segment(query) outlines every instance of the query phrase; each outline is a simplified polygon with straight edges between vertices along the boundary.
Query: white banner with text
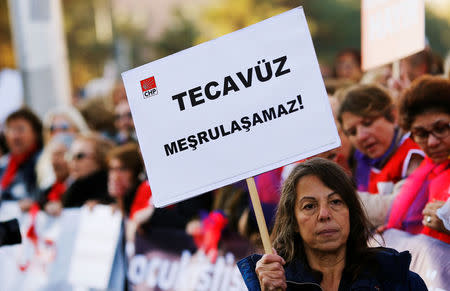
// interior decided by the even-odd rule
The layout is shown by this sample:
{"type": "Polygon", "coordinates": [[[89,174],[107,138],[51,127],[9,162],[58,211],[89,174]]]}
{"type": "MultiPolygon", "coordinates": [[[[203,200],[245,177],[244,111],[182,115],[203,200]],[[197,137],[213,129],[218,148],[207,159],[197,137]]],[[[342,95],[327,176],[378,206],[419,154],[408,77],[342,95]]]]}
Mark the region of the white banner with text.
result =
{"type": "Polygon", "coordinates": [[[138,137],[153,194],[155,206],[162,207],[291,163],[339,146],[340,142],[328,100],[303,9],[299,7],[240,30],[128,71],[122,74],[138,137]]]}

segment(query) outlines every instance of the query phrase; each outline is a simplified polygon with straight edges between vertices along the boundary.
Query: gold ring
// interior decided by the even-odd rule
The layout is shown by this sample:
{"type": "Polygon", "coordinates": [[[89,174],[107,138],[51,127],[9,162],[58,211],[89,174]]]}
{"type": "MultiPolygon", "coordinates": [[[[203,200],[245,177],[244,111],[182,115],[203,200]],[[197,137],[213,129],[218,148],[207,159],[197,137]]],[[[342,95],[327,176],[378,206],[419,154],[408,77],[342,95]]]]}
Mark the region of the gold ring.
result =
{"type": "Polygon", "coordinates": [[[426,222],[429,223],[431,223],[431,216],[427,216],[426,218],[426,222]]]}

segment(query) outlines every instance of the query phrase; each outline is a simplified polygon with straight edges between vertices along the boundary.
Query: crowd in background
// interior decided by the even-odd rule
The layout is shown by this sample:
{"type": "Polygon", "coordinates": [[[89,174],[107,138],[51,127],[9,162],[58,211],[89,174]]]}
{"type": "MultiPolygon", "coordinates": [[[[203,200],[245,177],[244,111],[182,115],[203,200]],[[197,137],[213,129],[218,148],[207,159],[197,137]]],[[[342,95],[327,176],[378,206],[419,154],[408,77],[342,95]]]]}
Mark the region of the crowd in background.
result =
{"type": "MultiPolygon", "coordinates": [[[[137,231],[145,235],[159,229],[171,229],[184,230],[192,236],[198,248],[202,249],[212,258],[216,257],[220,237],[226,233],[237,233],[258,247],[261,242],[246,186],[243,181],[164,208],[156,208],[152,206],[151,192],[137,140],[132,117],[123,86],[119,81],[110,95],[81,100],[74,105],[50,109],[41,121],[29,108],[21,108],[10,114],[1,126],[0,171],[0,201],[16,200],[23,212],[38,209],[57,217],[64,208],[101,204],[113,205],[117,211],[122,211],[125,223],[125,240],[132,245],[137,231]]],[[[450,75],[443,59],[428,49],[401,60],[399,77],[392,76],[392,64],[364,73],[361,69],[361,59],[359,51],[352,49],[343,50],[337,55],[333,70],[322,70],[329,98],[341,140],[341,147],[319,155],[335,162],[344,168],[353,180],[375,231],[382,232],[388,228],[397,228],[414,234],[423,233],[450,244],[449,213],[442,213],[443,205],[450,202],[450,75]]],[[[294,166],[289,165],[255,177],[265,217],[270,229],[280,196],[281,185],[294,166]]],[[[134,253],[131,246],[127,254],[134,253]]]]}

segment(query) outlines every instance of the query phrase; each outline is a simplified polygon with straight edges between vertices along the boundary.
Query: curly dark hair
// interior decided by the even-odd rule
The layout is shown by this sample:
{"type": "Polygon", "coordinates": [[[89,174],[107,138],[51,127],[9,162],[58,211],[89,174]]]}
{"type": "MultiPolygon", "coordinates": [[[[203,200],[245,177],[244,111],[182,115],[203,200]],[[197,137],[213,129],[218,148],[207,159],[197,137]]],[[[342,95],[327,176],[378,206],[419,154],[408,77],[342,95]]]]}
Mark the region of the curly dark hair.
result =
{"type": "Polygon", "coordinates": [[[346,266],[347,271],[355,277],[361,268],[362,258],[373,251],[368,246],[368,240],[372,237],[371,230],[371,225],[362,206],[351,179],[343,170],[340,166],[333,162],[322,158],[313,158],[296,166],[284,183],[282,189],[280,202],[277,210],[274,227],[271,236],[274,247],[279,255],[283,257],[287,262],[297,259],[306,263],[307,260],[302,238],[298,231],[299,227],[295,218],[296,190],[297,185],[301,178],[310,175],[316,176],[328,187],[340,195],[349,209],[350,221],[350,231],[347,243],[346,266]]]}
{"type": "Polygon", "coordinates": [[[399,102],[400,120],[400,124],[405,130],[409,131],[413,122],[417,116],[427,112],[441,112],[450,114],[450,80],[435,76],[425,75],[415,80],[407,90],[402,95],[399,102]]]}

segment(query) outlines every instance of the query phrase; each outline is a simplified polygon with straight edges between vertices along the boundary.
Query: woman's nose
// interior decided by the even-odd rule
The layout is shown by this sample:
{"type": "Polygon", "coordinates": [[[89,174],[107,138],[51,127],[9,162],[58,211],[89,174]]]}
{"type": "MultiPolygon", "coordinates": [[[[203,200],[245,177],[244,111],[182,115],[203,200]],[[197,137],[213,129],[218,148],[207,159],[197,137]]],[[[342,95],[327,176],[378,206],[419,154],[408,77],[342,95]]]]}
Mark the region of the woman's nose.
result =
{"type": "Polygon", "coordinates": [[[440,143],[440,139],[436,138],[431,132],[428,136],[427,140],[427,144],[429,147],[433,147],[439,145],[440,143]]]}
{"type": "Polygon", "coordinates": [[[320,207],[319,205],[319,210],[318,219],[321,221],[330,219],[331,215],[330,210],[328,206],[329,205],[321,205],[320,207]]]}
{"type": "Polygon", "coordinates": [[[357,129],[356,136],[359,141],[365,140],[368,136],[368,129],[362,126],[359,126],[357,129]]]}

